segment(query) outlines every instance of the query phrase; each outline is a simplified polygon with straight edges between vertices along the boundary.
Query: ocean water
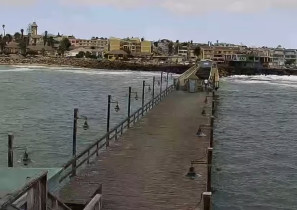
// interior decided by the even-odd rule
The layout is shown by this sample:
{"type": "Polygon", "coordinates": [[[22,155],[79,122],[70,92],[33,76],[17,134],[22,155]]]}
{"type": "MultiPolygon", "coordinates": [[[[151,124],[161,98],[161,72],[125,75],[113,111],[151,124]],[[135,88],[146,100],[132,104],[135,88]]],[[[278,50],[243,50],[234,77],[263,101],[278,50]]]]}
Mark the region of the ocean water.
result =
{"type": "MultiPolygon", "coordinates": [[[[79,108],[79,114],[87,116],[90,129],[85,132],[82,128],[84,121],[79,121],[77,141],[78,152],[81,151],[91,143],[105,134],[106,126],[107,99],[109,94],[113,96],[113,100],[119,101],[120,111],[115,113],[113,103],[111,113],[111,128],[127,117],[128,91],[128,87],[131,86],[133,91],[138,92],[138,100],[133,99],[131,104],[132,108],[132,112],[141,107],[142,81],[145,80],[148,84],[152,84],[153,76],[156,76],[156,80],[160,80],[160,72],[141,72],[81,69],[79,68],[27,66],[0,66],[0,167],[7,166],[7,135],[10,131],[15,135],[14,144],[14,165],[17,167],[23,166],[20,160],[26,148],[33,162],[27,167],[56,167],[61,166],[71,158],[72,150],[72,142],[73,108],[79,108]]],[[[148,92],[148,88],[146,88],[145,101],[149,101],[152,96],[152,92],[148,92]]],[[[160,87],[156,85],[155,96],[159,93],[160,87]]],[[[170,74],[169,79],[169,86],[174,81],[170,74]]],[[[163,90],[166,86],[166,82],[163,82],[163,90]]]]}
{"type": "Polygon", "coordinates": [[[213,174],[214,206],[214,210],[297,210],[297,204],[297,114],[297,76],[234,76],[222,80],[219,92],[219,102],[215,127],[215,137],[214,160],[213,174]]]}

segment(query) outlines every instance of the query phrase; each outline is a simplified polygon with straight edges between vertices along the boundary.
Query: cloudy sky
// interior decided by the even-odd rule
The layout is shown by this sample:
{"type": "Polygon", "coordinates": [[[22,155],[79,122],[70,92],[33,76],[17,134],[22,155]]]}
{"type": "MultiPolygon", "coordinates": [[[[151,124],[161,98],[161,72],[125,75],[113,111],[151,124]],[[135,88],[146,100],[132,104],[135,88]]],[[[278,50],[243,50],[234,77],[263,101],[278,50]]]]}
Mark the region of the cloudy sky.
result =
{"type": "Polygon", "coordinates": [[[164,38],[168,38],[174,40],[187,41],[191,40],[198,42],[216,41],[240,44],[241,43],[251,46],[269,46],[273,47],[279,44],[288,48],[297,48],[297,0],[0,0],[1,11],[0,14],[0,25],[5,24],[8,33],[14,33],[22,28],[26,29],[27,25],[31,22],[36,21],[39,26],[40,34],[46,30],[53,34],[62,33],[60,34],[74,35],[79,38],[89,38],[93,36],[104,37],[125,37],[129,36],[140,37],[144,37],[150,40],[156,40],[164,38]]]}

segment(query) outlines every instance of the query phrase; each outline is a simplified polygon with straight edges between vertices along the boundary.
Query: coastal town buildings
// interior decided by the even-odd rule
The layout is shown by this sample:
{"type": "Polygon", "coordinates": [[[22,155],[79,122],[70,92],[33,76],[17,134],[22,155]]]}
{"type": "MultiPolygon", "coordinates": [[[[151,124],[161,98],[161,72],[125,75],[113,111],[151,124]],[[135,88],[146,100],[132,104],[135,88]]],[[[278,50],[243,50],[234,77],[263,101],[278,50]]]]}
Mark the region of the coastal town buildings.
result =
{"type": "Polygon", "coordinates": [[[85,39],[77,39],[73,37],[69,39],[70,42],[73,47],[78,47],[100,49],[102,51],[104,51],[108,49],[108,39],[106,38],[93,38],[89,40],[85,39]]]}
{"type": "Polygon", "coordinates": [[[284,51],[285,57],[285,61],[287,65],[292,66],[296,66],[297,64],[297,50],[295,49],[285,49],[284,51]]]}
{"type": "Polygon", "coordinates": [[[68,57],[76,57],[78,54],[83,55],[92,55],[87,58],[96,58],[112,60],[123,60],[129,62],[135,62],[154,63],[159,65],[178,64],[189,64],[194,63],[199,59],[210,59],[220,64],[230,64],[248,68],[290,68],[297,67],[297,49],[286,49],[280,46],[275,48],[265,47],[248,47],[242,44],[238,45],[230,43],[222,43],[218,41],[214,42],[208,41],[208,43],[194,43],[193,41],[181,42],[178,40],[174,41],[167,39],[161,39],[157,41],[151,41],[134,37],[122,38],[117,38],[113,37],[107,38],[99,37],[93,37],[90,39],[83,39],[77,38],[73,35],[69,36],[65,35],[53,35],[46,32],[42,33],[39,32],[37,23],[33,21],[29,26],[22,38],[26,48],[20,48],[20,32],[18,38],[13,37],[7,41],[2,49],[1,53],[10,54],[24,54],[24,52],[32,56],[36,55],[49,56],[62,56],[59,48],[61,41],[66,38],[70,41],[71,47],[67,49],[64,55],[68,57]],[[196,56],[197,48],[199,48],[200,55],[196,56]]]}

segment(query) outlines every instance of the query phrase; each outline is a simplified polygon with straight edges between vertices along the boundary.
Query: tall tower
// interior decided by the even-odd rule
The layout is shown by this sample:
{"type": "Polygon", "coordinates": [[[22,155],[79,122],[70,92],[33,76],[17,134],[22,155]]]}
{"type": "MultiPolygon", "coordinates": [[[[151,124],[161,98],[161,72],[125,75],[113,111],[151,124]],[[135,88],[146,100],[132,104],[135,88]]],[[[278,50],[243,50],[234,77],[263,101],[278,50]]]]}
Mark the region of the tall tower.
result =
{"type": "Polygon", "coordinates": [[[33,36],[36,35],[37,35],[38,29],[37,31],[38,27],[36,23],[37,22],[33,22],[33,24],[31,26],[31,32],[33,36]]]}

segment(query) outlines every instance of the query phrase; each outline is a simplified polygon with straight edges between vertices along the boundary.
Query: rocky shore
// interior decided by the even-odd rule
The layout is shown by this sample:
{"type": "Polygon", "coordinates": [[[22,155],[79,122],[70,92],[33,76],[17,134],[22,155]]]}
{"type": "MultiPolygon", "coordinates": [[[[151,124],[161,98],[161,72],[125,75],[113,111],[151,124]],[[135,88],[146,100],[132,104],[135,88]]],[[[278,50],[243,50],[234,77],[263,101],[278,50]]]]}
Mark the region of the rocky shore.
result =
{"type": "Polygon", "coordinates": [[[234,75],[276,75],[297,75],[297,69],[286,69],[268,68],[264,68],[260,69],[254,68],[237,68],[225,65],[219,65],[218,68],[219,68],[220,76],[225,77],[231,76],[234,75]]]}
{"type": "Polygon", "coordinates": [[[52,57],[34,57],[30,58],[14,57],[0,57],[0,65],[35,65],[58,66],[68,66],[84,68],[100,69],[123,70],[146,71],[163,71],[167,72],[168,71],[174,73],[181,74],[191,67],[187,65],[157,65],[137,63],[128,62],[114,61],[113,62],[107,61],[100,61],[93,59],[68,58],[52,57]]]}

